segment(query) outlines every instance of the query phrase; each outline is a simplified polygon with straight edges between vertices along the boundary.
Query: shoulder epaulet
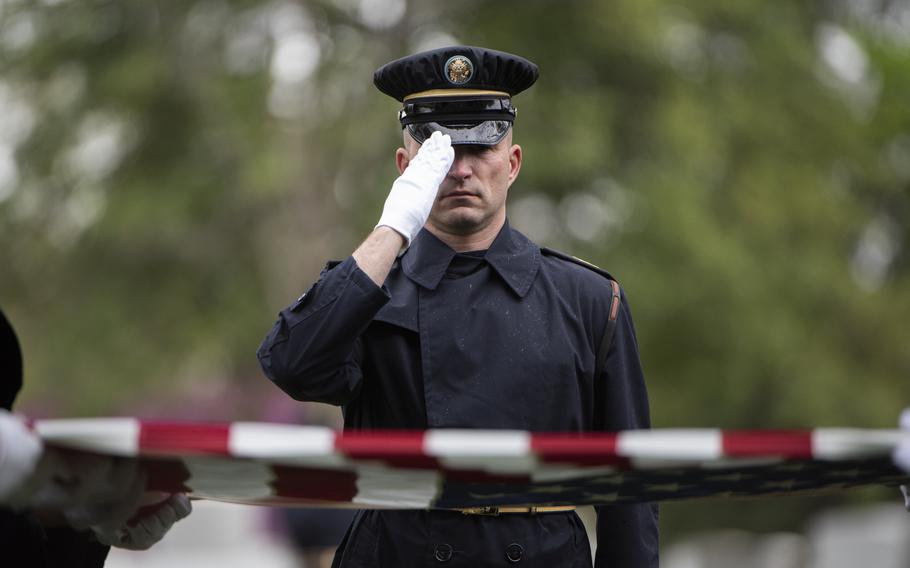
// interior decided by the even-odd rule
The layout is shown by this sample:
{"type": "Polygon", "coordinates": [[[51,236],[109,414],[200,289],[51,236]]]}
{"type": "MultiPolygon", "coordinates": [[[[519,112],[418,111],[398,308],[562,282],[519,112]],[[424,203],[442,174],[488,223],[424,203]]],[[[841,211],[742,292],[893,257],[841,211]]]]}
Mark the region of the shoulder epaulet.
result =
{"type": "Polygon", "coordinates": [[[621,299],[620,285],[616,279],[606,271],[593,264],[573,256],[545,247],[541,247],[542,254],[555,257],[587,268],[605,277],[610,281],[612,294],[607,322],[596,356],[595,377],[599,377],[605,366],[608,353],[614,335],[621,299]]]}
{"type": "Polygon", "coordinates": [[[541,253],[545,255],[555,257],[587,268],[617,283],[617,281],[609,272],[589,262],[574,256],[562,252],[557,250],[544,247],[540,247],[541,253]]]}

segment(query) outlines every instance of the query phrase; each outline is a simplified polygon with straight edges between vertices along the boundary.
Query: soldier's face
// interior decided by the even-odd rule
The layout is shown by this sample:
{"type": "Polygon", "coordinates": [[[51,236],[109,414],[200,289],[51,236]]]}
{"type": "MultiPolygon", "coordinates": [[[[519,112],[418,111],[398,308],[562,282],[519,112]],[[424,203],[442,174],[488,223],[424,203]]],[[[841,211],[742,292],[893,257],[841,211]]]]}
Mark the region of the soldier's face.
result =
{"type": "MultiPolygon", "coordinates": [[[[520,169],[522,155],[520,146],[512,144],[511,132],[495,146],[454,145],[455,157],[453,164],[440,188],[427,224],[431,229],[457,235],[469,235],[480,231],[494,223],[501,223],[505,218],[505,207],[508,190],[516,178],[520,169]]],[[[402,171],[416,154],[420,146],[411,138],[406,144],[406,148],[399,150],[398,168],[402,171]]]]}

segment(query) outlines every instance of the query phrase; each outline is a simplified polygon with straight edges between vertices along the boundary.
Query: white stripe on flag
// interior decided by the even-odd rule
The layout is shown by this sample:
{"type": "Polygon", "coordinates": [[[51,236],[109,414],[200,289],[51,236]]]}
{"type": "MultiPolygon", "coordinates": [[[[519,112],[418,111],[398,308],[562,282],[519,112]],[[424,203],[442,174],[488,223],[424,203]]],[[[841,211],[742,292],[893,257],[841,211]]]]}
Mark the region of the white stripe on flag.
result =
{"type": "Polygon", "coordinates": [[[812,433],[812,450],[814,459],[835,460],[866,457],[879,455],[888,456],[905,435],[900,430],[868,430],[837,428],[816,429],[812,433]]]}
{"type": "Polygon", "coordinates": [[[500,473],[524,473],[534,470],[537,464],[536,456],[531,452],[531,433],[524,431],[484,431],[480,436],[477,430],[428,430],[424,437],[424,452],[430,456],[437,457],[443,466],[454,469],[476,469],[500,473]]]}
{"type": "Polygon", "coordinates": [[[329,428],[291,425],[244,422],[238,422],[231,425],[228,448],[232,456],[259,459],[265,459],[278,463],[301,465],[320,465],[324,466],[341,465],[349,463],[345,457],[335,452],[335,431],[329,428]]]}
{"type": "Polygon", "coordinates": [[[631,459],[636,467],[649,468],[718,459],[722,456],[722,434],[720,430],[706,429],[668,429],[666,430],[640,430],[619,432],[617,438],[617,454],[631,459]]]}
{"type": "Polygon", "coordinates": [[[94,419],[69,419],[37,420],[34,425],[35,430],[45,442],[68,447],[122,456],[138,456],[140,424],[135,418],[96,418],[94,419]]]}
{"type": "Polygon", "coordinates": [[[555,466],[543,464],[535,471],[531,472],[531,480],[534,482],[540,482],[544,483],[551,482],[567,481],[582,478],[588,478],[598,476],[603,476],[620,475],[621,471],[618,468],[610,466],[598,466],[594,467],[586,466],[555,466]]]}
{"type": "Polygon", "coordinates": [[[421,470],[390,468],[378,465],[361,465],[356,468],[358,476],[356,484],[358,494],[353,498],[352,503],[368,506],[424,509],[430,507],[436,498],[442,485],[440,472],[433,470],[421,470]]]}
{"type": "Polygon", "coordinates": [[[183,462],[191,474],[185,484],[193,490],[193,497],[221,500],[255,500],[269,497],[275,494],[270,484],[274,479],[272,468],[265,463],[224,458],[198,457],[184,457],[183,462]]]}

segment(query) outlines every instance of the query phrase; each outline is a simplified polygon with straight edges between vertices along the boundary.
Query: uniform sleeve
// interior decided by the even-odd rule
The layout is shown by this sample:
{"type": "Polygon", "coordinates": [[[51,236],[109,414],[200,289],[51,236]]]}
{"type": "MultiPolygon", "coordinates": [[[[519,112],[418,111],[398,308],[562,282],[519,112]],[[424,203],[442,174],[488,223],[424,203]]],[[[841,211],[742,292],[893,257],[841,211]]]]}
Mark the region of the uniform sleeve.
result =
{"type": "MultiPolygon", "coordinates": [[[[602,405],[595,414],[598,428],[605,431],[613,431],[650,428],[649,405],[630,308],[623,292],[620,309],[614,334],[601,377],[597,378],[600,382],[596,404],[602,405]]],[[[595,563],[596,568],[610,568],[631,566],[657,568],[659,564],[658,505],[645,503],[597,507],[597,547],[595,563]]]]}
{"type": "Polygon", "coordinates": [[[339,264],[327,266],[316,283],[293,304],[280,312],[277,321],[262,343],[257,353],[263,371],[278,386],[295,399],[322,402],[338,405],[346,404],[359,394],[362,377],[360,366],[362,347],[361,336],[377,312],[391,299],[388,290],[377,286],[357,265],[352,256],[339,264]]]}

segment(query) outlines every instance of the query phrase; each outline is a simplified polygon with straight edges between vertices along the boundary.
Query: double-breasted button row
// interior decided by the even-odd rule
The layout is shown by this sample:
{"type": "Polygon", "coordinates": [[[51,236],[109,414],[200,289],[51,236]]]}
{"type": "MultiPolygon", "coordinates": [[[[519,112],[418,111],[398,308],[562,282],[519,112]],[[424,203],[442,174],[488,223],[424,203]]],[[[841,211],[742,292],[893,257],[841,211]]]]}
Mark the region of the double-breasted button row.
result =
{"type": "MultiPolygon", "coordinates": [[[[444,543],[436,545],[434,552],[435,559],[440,562],[448,562],[453,557],[453,547],[449,544],[444,543]]],[[[520,562],[523,556],[523,547],[517,543],[507,545],[505,553],[509,562],[514,563],[520,562]]]]}
{"type": "Polygon", "coordinates": [[[506,556],[510,563],[517,563],[522,559],[523,553],[523,547],[519,544],[513,543],[508,545],[506,549],[506,556]]]}
{"type": "Polygon", "coordinates": [[[434,556],[437,561],[441,562],[445,562],[449,561],[452,557],[453,553],[453,549],[451,545],[445,543],[439,544],[435,547],[434,556]]]}

